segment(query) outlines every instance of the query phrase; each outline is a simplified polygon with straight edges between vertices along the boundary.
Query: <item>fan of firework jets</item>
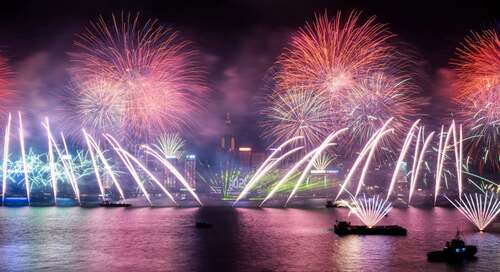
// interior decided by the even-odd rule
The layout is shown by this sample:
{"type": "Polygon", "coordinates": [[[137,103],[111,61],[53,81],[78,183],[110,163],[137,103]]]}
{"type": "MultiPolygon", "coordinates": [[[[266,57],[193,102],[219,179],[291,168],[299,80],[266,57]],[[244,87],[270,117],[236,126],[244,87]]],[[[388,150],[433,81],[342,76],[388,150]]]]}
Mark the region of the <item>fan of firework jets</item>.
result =
{"type": "Polygon", "coordinates": [[[453,202],[481,231],[500,211],[498,198],[486,194],[482,197],[465,196],[466,202],[462,199],[464,167],[466,174],[490,181],[468,172],[470,159],[476,155],[473,150],[481,150],[484,165],[488,159],[497,169],[499,162],[499,96],[498,84],[500,73],[500,61],[498,35],[495,31],[487,31],[467,39],[463,48],[458,50],[458,60],[454,61],[458,76],[456,85],[460,89],[458,98],[467,127],[468,138],[464,140],[462,126],[452,122],[447,131],[443,125],[437,137],[440,143],[433,146],[434,131],[425,136],[424,126],[419,126],[420,120],[412,122],[419,117],[419,110],[427,102],[418,95],[418,87],[414,82],[416,75],[411,67],[413,63],[411,57],[400,52],[394,44],[394,37],[384,25],[377,24],[374,17],[362,22],[359,13],[353,11],[344,19],[339,12],[332,21],[326,14],[316,17],[315,21],[301,29],[293,36],[290,44],[278,61],[279,69],[276,75],[276,88],[267,100],[269,106],[264,110],[264,136],[275,144],[282,143],[258,170],[238,197],[236,203],[247,195],[261,177],[285,157],[299,150],[306,153],[288,171],[263,200],[262,205],[299,169],[303,171],[285,202],[286,206],[310,169],[335,140],[348,150],[356,150],[356,144],[365,143],[349,172],[337,196],[347,191],[347,187],[360,165],[365,159],[350,207],[353,213],[372,226],[377,223],[390,208],[389,198],[393,190],[400,166],[409,151],[413,151],[410,176],[409,203],[412,199],[422,167],[431,172],[428,160],[433,159],[429,153],[435,153],[435,201],[439,194],[443,176],[448,187],[447,177],[454,177],[444,161],[451,161],[447,151],[452,150],[455,158],[454,164],[460,201],[453,202]],[[380,150],[398,155],[386,198],[356,198],[363,187],[372,156],[376,156],[377,145],[380,150]],[[468,155],[464,166],[463,153],[463,144],[467,145],[468,155]],[[398,141],[405,139],[400,150],[394,150],[398,145],[398,141]],[[287,145],[291,146],[288,152],[281,152],[287,145]],[[475,122],[466,122],[470,118],[475,122]]]}

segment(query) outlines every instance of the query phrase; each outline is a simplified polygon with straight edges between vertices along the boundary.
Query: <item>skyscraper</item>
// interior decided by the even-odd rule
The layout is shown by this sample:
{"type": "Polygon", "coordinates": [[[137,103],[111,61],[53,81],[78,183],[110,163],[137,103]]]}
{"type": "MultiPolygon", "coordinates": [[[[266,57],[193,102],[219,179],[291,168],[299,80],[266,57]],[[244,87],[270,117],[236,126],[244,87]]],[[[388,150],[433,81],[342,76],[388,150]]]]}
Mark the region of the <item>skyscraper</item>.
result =
{"type": "Polygon", "coordinates": [[[190,155],[186,155],[185,159],[184,170],[184,176],[191,188],[196,189],[196,156],[193,154],[188,154],[190,155]]]}

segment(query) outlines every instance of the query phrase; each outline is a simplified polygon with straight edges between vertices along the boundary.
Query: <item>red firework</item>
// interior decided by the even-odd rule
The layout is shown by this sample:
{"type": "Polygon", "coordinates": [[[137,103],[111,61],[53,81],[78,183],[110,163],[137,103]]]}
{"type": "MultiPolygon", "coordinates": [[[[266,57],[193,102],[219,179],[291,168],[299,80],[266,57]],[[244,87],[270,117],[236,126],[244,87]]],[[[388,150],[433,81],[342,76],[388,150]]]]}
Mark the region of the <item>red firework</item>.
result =
{"type": "Polygon", "coordinates": [[[500,47],[498,33],[494,30],[487,30],[481,33],[474,33],[466,39],[461,48],[457,48],[457,58],[451,61],[455,67],[456,79],[453,85],[455,92],[455,100],[459,107],[458,115],[467,130],[468,137],[465,143],[468,155],[468,161],[473,162],[481,171],[486,165],[495,171],[500,171],[500,47]]]}
{"type": "Polygon", "coordinates": [[[359,79],[370,73],[384,68],[389,55],[394,48],[388,42],[394,35],[382,24],[375,23],[375,17],[371,17],[365,21],[360,20],[360,12],[351,12],[345,19],[339,11],[332,21],[326,14],[316,16],[315,21],[300,29],[292,38],[290,45],[280,57],[278,63],[281,69],[277,76],[277,81],[281,89],[305,88],[314,91],[323,91],[334,92],[350,86],[359,79]]]}

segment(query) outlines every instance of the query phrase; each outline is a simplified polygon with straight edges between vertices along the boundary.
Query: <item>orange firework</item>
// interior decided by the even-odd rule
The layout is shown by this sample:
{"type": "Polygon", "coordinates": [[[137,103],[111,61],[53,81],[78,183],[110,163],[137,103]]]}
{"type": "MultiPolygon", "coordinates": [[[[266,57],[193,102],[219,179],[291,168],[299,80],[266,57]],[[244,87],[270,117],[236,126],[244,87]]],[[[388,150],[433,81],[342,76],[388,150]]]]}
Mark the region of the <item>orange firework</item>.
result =
{"type": "Polygon", "coordinates": [[[323,91],[334,92],[350,86],[360,78],[362,78],[368,73],[384,69],[388,56],[394,48],[388,42],[394,35],[388,31],[385,25],[376,23],[374,16],[363,22],[360,18],[360,12],[352,12],[344,19],[339,11],[333,20],[329,19],[325,11],[325,14],[316,16],[315,21],[300,29],[292,38],[290,45],[278,60],[281,70],[277,76],[278,85],[284,90],[300,87],[309,89],[313,91],[323,91]]]}
{"type": "Polygon", "coordinates": [[[455,69],[458,79],[455,83],[455,88],[458,93],[457,97],[463,97],[468,95],[482,93],[498,87],[500,80],[500,42],[498,37],[498,33],[494,30],[487,30],[481,33],[474,33],[470,36],[465,38],[465,42],[463,43],[461,48],[457,48],[457,57],[451,63],[455,65],[455,69]]]}
{"type": "Polygon", "coordinates": [[[457,51],[457,57],[452,62],[455,66],[455,70],[457,78],[453,84],[456,93],[455,99],[459,107],[458,116],[467,129],[468,137],[465,143],[469,159],[466,161],[472,161],[481,171],[486,165],[495,170],[500,170],[500,48],[500,44],[496,30],[488,30],[481,33],[474,33],[465,39],[465,43],[457,51]]]}
{"type": "MultiPolygon", "coordinates": [[[[187,126],[191,123],[191,116],[198,107],[198,99],[205,88],[203,82],[204,72],[199,69],[199,65],[196,61],[197,52],[191,49],[190,43],[180,39],[178,33],[162,26],[155,20],[140,21],[139,15],[134,16],[123,14],[119,17],[112,15],[110,23],[100,16],[96,22],[91,22],[88,28],[75,41],[76,50],[70,54],[73,65],[70,71],[75,81],[85,81],[99,79],[111,83],[122,95],[121,99],[125,104],[122,112],[123,116],[114,118],[122,120],[126,127],[126,131],[138,137],[148,137],[166,131],[176,131],[187,126]]],[[[81,118],[93,118],[92,114],[81,118]]],[[[114,107],[99,107],[106,110],[114,107]]],[[[112,98],[108,101],[117,101],[112,98]]]]}

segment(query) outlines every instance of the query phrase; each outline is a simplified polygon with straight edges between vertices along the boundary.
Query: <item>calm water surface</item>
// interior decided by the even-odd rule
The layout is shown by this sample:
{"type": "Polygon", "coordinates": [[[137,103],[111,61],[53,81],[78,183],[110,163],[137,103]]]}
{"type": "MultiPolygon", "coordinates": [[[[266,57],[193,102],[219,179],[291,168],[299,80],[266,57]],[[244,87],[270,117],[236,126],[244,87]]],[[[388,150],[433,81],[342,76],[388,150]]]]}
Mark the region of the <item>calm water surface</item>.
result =
{"type": "MultiPolygon", "coordinates": [[[[0,208],[0,271],[7,271],[496,271],[500,270],[500,233],[477,233],[456,210],[443,208],[423,209],[393,209],[383,222],[389,224],[401,224],[409,229],[408,237],[350,236],[340,238],[328,230],[333,225],[335,218],[347,217],[347,209],[320,209],[314,210],[294,209],[170,208],[134,208],[130,209],[78,208],[24,208],[0,208]],[[461,266],[427,263],[425,251],[440,249],[446,240],[453,237],[457,227],[464,231],[465,240],[478,246],[478,260],[461,266]],[[193,227],[195,219],[211,222],[215,228],[200,230],[193,227]]],[[[353,223],[359,223],[356,219],[352,218],[353,223]]]]}

